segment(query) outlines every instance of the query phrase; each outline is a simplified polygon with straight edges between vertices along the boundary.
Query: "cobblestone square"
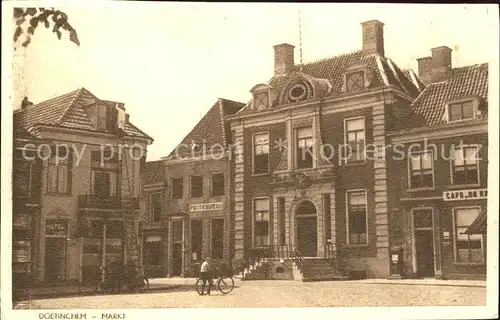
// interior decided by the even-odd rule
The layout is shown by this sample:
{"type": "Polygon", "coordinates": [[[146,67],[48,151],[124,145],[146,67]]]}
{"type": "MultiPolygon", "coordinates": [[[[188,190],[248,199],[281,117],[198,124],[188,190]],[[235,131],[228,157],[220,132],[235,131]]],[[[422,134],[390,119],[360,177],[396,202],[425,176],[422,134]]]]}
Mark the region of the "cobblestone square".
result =
{"type": "Polygon", "coordinates": [[[177,288],[159,292],[63,298],[32,300],[30,307],[48,309],[75,308],[123,309],[130,308],[221,308],[244,307],[356,307],[397,306],[484,306],[486,302],[486,288],[481,287],[450,286],[403,284],[373,284],[347,281],[343,282],[313,282],[307,283],[291,281],[237,281],[235,289],[227,296],[215,291],[211,296],[199,296],[192,285],[185,285],[177,288]]]}

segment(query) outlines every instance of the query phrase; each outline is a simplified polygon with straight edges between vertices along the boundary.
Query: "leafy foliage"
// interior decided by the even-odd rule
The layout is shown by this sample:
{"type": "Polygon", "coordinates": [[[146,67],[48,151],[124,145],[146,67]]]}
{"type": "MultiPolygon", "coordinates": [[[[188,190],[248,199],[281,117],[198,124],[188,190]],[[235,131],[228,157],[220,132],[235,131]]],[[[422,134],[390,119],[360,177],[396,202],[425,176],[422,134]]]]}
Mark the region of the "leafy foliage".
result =
{"type": "Polygon", "coordinates": [[[67,14],[59,10],[52,8],[14,8],[13,16],[17,27],[14,33],[13,41],[16,43],[20,39],[21,35],[25,34],[27,39],[22,42],[22,47],[27,47],[31,41],[31,36],[33,36],[37,27],[42,24],[48,29],[52,26],[52,32],[56,34],[59,40],[62,36],[61,29],[69,33],[69,39],[79,47],[80,43],[76,30],[69,24],[67,14]],[[22,28],[25,22],[28,22],[26,31],[22,28]]]}

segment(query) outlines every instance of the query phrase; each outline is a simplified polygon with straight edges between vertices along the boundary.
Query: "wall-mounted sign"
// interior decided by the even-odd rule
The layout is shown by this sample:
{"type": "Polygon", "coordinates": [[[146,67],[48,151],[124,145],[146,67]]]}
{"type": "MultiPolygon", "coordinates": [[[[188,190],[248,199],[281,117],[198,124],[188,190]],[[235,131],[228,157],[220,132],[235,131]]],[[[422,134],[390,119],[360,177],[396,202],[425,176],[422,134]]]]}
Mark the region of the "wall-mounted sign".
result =
{"type": "Polygon", "coordinates": [[[46,235],[48,235],[55,236],[53,235],[62,236],[66,236],[68,231],[68,220],[64,219],[48,219],[46,222],[46,235]]]}
{"type": "Polygon", "coordinates": [[[221,202],[216,202],[212,203],[192,204],[190,206],[190,212],[207,211],[223,210],[223,203],[221,202]]]}
{"type": "Polygon", "coordinates": [[[443,192],[443,200],[446,201],[473,200],[478,199],[486,199],[487,197],[487,189],[468,189],[466,190],[457,190],[447,191],[443,192]]]}
{"type": "Polygon", "coordinates": [[[30,214],[15,214],[13,217],[13,224],[16,228],[20,228],[27,229],[31,228],[32,219],[32,215],[30,214]]]}
{"type": "Polygon", "coordinates": [[[30,247],[13,247],[12,250],[12,256],[13,262],[18,263],[25,263],[30,262],[30,247]]]}

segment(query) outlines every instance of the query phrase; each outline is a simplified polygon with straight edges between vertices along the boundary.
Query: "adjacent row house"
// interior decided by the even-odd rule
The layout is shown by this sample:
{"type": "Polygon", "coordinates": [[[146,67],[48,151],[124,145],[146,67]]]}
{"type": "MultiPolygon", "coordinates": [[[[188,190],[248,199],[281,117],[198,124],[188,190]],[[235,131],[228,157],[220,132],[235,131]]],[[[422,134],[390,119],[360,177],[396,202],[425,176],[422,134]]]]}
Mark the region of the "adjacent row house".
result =
{"type": "Polygon", "coordinates": [[[115,261],[123,263],[127,252],[129,257],[136,248],[127,245],[127,239],[138,237],[140,211],[138,198],[140,194],[140,168],[145,159],[148,145],[152,143],[152,138],[131,123],[123,103],[99,99],[84,87],[72,92],[35,104],[24,101],[22,107],[14,111],[13,117],[14,137],[13,244],[13,270],[14,284],[19,284],[18,280],[23,278],[33,282],[54,283],[64,281],[83,281],[87,278],[101,275],[108,264],[115,261]],[[126,233],[123,228],[129,221],[124,218],[124,200],[134,226],[133,231],[126,233]]]}

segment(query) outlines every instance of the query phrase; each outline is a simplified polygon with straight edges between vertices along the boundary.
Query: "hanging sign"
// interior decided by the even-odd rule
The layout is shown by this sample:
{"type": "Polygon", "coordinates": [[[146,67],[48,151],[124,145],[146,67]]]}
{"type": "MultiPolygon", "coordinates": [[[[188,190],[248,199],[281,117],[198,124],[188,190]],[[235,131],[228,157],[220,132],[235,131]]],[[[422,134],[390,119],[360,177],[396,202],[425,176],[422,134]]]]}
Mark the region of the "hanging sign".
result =
{"type": "Polygon", "coordinates": [[[457,190],[447,191],[443,192],[443,200],[446,201],[451,201],[470,200],[483,199],[487,199],[487,194],[488,190],[486,189],[466,189],[464,190],[457,190]]]}
{"type": "Polygon", "coordinates": [[[68,220],[64,219],[50,219],[46,221],[46,235],[50,235],[55,236],[53,235],[62,236],[66,236],[68,231],[68,220]]]}
{"type": "Polygon", "coordinates": [[[191,204],[190,206],[190,210],[191,212],[204,211],[209,211],[222,210],[223,208],[223,203],[221,202],[215,202],[213,203],[191,204]]]}

